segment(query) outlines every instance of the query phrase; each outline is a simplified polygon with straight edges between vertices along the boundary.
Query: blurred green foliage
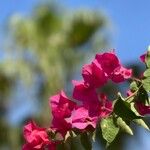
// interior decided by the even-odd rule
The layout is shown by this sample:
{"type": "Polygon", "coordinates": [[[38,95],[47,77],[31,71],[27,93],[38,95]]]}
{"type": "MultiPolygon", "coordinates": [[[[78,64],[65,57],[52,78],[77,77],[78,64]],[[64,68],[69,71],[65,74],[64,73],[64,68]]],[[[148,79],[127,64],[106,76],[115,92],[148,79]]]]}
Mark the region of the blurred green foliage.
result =
{"type": "MultiPolygon", "coordinates": [[[[107,44],[107,38],[102,34],[107,24],[107,20],[105,16],[99,12],[95,12],[87,10],[83,11],[69,12],[63,13],[65,12],[56,6],[49,4],[44,4],[37,7],[36,6],[33,10],[28,16],[15,15],[11,17],[8,26],[8,38],[6,42],[5,51],[7,57],[0,63],[0,105],[1,108],[6,114],[7,110],[5,107],[9,101],[6,104],[6,99],[11,100],[8,93],[14,91],[18,80],[23,81],[25,86],[30,90],[32,90],[31,85],[35,84],[35,78],[39,78],[38,82],[37,95],[37,99],[40,103],[41,108],[40,115],[36,116],[36,120],[41,124],[45,126],[49,126],[49,115],[50,115],[48,103],[48,97],[53,94],[57,92],[61,89],[65,87],[68,92],[72,90],[67,86],[78,69],[81,63],[82,63],[87,59],[89,59],[92,53],[91,49],[95,49],[93,45],[98,41],[97,45],[98,49],[97,50],[104,48],[107,44]]],[[[0,149],[8,149],[15,150],[19,149],[20,143],[22,142],[20,134],[22,129],[20,128],[13,127],[7,124],[2,111],[0,115],[1,116],[0,131],[5,131],[0,133],[0,149]]],[[[26,98],[22,100],[24,102],[26,98]]]]}

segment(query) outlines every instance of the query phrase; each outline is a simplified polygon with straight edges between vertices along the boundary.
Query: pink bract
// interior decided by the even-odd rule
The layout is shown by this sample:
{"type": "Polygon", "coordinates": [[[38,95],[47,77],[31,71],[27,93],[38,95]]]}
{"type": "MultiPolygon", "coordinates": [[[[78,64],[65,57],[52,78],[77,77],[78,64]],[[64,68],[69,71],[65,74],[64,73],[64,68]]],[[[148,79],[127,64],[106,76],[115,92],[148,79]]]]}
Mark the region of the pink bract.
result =
{"type": "Polygon", "coordinates": [[[126,92],[127,96],[130,96],[134,94],[131,90],[127,90],[126,92]]]}
{"type": "Polygon", "coordinates": [[[97,93],[96,92],[95,88],[92,88],[88,85],[90,84],[87,84],[83,81],[72,81],[74,86],[73,94],[73,98],[83,102],[84,105],[88,105],[92,103],[97,103],[98,101],[97,93]]]}
{"type": "Polygon", "coordinates": [[[100,100],[101,106],[99,112],[101,113],[99,114],[100,118],[104,118],[108,116],[112,113],[113,109],[112,106],[112,102],[108,100],[106,95],[103,93],[101,93],[100,96],[100,100]]]}
{"type": "Polygon", "coordinates": [[[102,69],[100,65],[97,61],[96,58],[91,64],[85,65],[83,67],[82,71],[82,75],[86,84],[87,83],[92,87],[96,87],[94,88],[100,87],[106,83],[108,79],[107,75],[102,69]]]}
{"type": "Polygon", "coordinates": [[[58,132],[64,137],[67,132],[67,131],[71,130],[71,126],[72,127],[70,123],[66,122],[66,119],[65,121],[66,118],[60,118],[53,116],[51,127],[51,128],[56,130],[58,132]]]}
{"type": "Polygon", "coordinates": [[[118,66],[119,68],[120,64],[119,60],[115,54],[113,50],[112,52],[108,52],[104,53],[100,54],[102,53],[98,54],[97,53],[95,58],[101,66],[105,73],[106,72],[108,75],[111,74],[118,66]]]}
{"type": "Polygon", "coordinates": [[[76,103],[72,101],[67,97],[63,91],[60,92],[60,93],[51,97],[50,96],[50,100],[49,103],[52,109],[52,114],[55,116],[62,117],[66,117],[70,116],[71,112],[74,108],[76,105],[76,103]]]}
{"type": "Polygon", "coordinates": [[[53,128],[59,132],[64,136],[67,131],[71,128],[71,125],[66,122],[65,119],[66,118],[70,117],[72,110],[76,107],[76,103],[72,101],[67,97],[63,91],[62,90],[59,94],[55,95],[50,98],[50,105],[52,109],[53,118],[52,123],[52,128],[53,128]]]}
{"type": "MultiPolygon", "coordinates": [[[[52,122],[49,129],[52,130],[52,135],[46,133],[50,133],[45,128],[41,128],[37,126],[34,122],[31,122],[24,127],[24,135],[26,143],[21,150],[56,150],[56,145],[63,141],[67,132],[76,129],[75,131],[83,132],[90,131],[96,128],[97,123],[103,118],[110,116],[113,110],[112,102],[108,100],[105,94],[101,94],[101,87],[106,84],[108,80],[112,80],[113,82],[118,83],[125,81],[127,79],[131,78],[132,74],[132,70],[126,68],[122,66],[114,51],[108,52],[100,54],[96,54],[95,59],[89,64],[84,65],[82,69],[82,73],[83,81],[73,81],[74,88],[72,97],[76,100],[80,101],[82,103],[75,102],[70,100],[62,90],[60,93],[50,97],[49,104],[51,108],[53,117],[52,122]],[[56,137],[52,137],[59,134],[63,140],[55,140],[56,137]]],[[[141,115],[150,114],[150,106],[145,106],[144,104],[137,102],[135,105],[138,111],[141,115]]],[[[145,54],[139,58],[141,58],[144,63],[145,59],[146,54],[145,54]]],[[[131,91],[127,94],[132,94],[131,91]]]]}
{"type": "Polygon", "coordinates": [[[80,107],[72,111],[72,113],[70,117],[71,118],[67,118],[66,121],[71,124],[72,124],[72,128],[74,128],[81,129],[81,130],[85,129],[90,126],[94,128],[96,128],[96,125],[98,117],[90,117],[89,114],[88,109],[87,109],[84,107],[80,107]]]}
{"type": "Polygon", "coordinates": [[[144,54],[140,56],[140,60],[145,63],[147,53],[144,54]]]}
{"type": "Polygon", "coordinates": [[[119,60],[115,54],[114,51],[112,52],[108,52],[101,54],[96,54],[96,57],[95,57],[98,62],[105,73],[107,73],[108,77],[109,78],[116,83],[122,82],[126,80],[127,79],[129,79],[132,75],[132,70],[130,69],[128,69],[122,66],[119,60]]]}
{"type": "Polygon", "coordinates": [[[127,79],[131,78],[132,76],[132,69],[128,69],[122,66],[121,66],[117,68],[113,71],[113,72],[110,77],[113,82],[118,83],[125,81],[127,79]]]}
{"type": "Polygon", "coordinates": [[[46,129],[45,128],[41,128],[37,126],[34,122],[31,122],[27,124],[24,128],[24,138],[25,138],[27,142],[28,143],[24,145],[22,149],[23,150],[39,150],[44,149],[44,148],[47,144],[52,143],[49,140],[48,136],[46,132],[46,129]]]}
{"type": "Polygon", "coordinates": [[[144,116],[145,115],[150,114],[150,106],[147,106],[140,102],[136,102],[135,105],[136,108],[139,113],[139,114],[144,116]]]}

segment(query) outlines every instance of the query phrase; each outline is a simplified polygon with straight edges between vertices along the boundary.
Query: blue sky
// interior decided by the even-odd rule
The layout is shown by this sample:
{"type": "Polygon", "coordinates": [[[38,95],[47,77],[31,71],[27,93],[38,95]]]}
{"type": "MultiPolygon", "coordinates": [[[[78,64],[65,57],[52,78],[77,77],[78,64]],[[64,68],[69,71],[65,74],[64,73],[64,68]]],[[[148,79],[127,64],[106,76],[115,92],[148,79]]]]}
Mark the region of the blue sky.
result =
{"type": "Polygon", "coordinates": [[[83,1],[77,0],[67,0],[65,1],[66,5],[70,6],[74,9],[81,7],[87,7],[99,10],[99,9],[103,10],[108,17],[109,17],[112,22],[113,27],[113,39],[111,47],[116,49],[119,56],[123,61],[127,62],[131,60],[135,60],[145,51],[147,47],[150,43],[150,15],[149,11],[150,1],[148,0],[131,0],[114,0],[116,1],[108,0],[89,0],[87,3],[87,0],[81,0],[83,1]]]}
{"type": "MultiPolygon", "coordinates": [[[[108,0],[67,0],[63,1],[59,0],[53,0],[60,4],[68,7],[68,8],[73,10],[81,8],[87,8],[99,10],[103,10],[108,17],[109,17],[112,24],[112,28],[113,32],[112,31],[113,38],[110,49],[111,48],[115,48],[117,51],[117,53],[122,60],[126,62],[130,60],[137,59],[141,53],[142,54],[145,51],[147,47],[150,43],[150,15],[149,11],[150,1],[148,0],[131,0],[114,0],[116,1],[108,0]]],[[[6,21],[8,17],[14,13],[20,13],[25,14],[29,12],[33,9],[32,8],[39,0],[25,0],[27,1],[19,0],[6,0],[0,2],[0,27],[2,27],[2,24],[6,21]]],[[[2,41],[3,35],[0,35],[0,41],[2,41]]],[[[2,28],[0,28],[0,31],[2,31],[2,28]]]]}
{"type": "MultiPolygon", "coordinates": [[[[137,60],[140,55],[145,52],[146,49],[150,43],[150,0],[94,0],[63,0],[65,1],[59,0],[54,0],[58,3],[59,3],[65,7],[65,5],[69,9],[74,10],[84,8],[88,8],[96,10],[103,10],[104,12],[109,18],[111,22],[112,26],[111,28],[112,38],[111,48],[115,48],[117,52],[118,55],[123,62],[128,62],[133,60],[137,60]]],[[[2,33],[5,21],[6,22],[8,18],[8,17],[14,13],[20,13],[25,14],[31,11],[33,6],[40,0],[2,0],[0,3],[0,56],[2,55],[2,51],[1,51],[4,35],[2,33]]],[[[139,131],[142,132],[140,141],[141,141],[142,145],[137,143],[135,145],[134,137],[130,140],[131,145],[134,145],[134,149],[133,147],[127,147],[130,149],[128,150],[133,149],[140,150],[141,146],[145,144],[144,150],[148,150],[150,145],[149,140],[150,136],[146,134],[148,133],[141,130],[139,131]],[[143,137],[148,137],[146,138],[143,137]]],[[[13,119],[15,119],[21,117],[19,116],[14,116],[17,117],[13,119]]],[[[31,107],[28,108],[31,109],[31,107]]]]}

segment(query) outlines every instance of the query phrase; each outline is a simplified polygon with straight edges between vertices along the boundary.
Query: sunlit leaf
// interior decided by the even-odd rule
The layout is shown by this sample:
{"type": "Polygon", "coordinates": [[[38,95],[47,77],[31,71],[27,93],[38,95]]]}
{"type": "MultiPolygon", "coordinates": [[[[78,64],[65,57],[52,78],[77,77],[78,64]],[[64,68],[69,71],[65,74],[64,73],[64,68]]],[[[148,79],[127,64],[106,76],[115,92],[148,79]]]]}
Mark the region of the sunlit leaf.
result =
{"type": "Polygon", "coordinates": [[[129,103],[124,100],[119,96],[114,105],[114,113],[120,117],[125,121],[128,120],[126,121],[130,121],[134,119],[138,119],[142,117],[136,115],[131,109],[131,107],[130,103],[129,103]]]}
{"type": "Polygon", "coordinates": [[[134,121],[134,122],[140,126],[141,126],[149,131],[150,131],[149,127],[147,125],[144,121],[143,119],[136,119],[132,121],[134,121]]]}
{"type": "Polygon", "coordinates": [[[131,91],[135,91],[139,89],[138,88],[136,81],[133,81],[130,85],[130,86],[131,91]]]}
{"type": "Polygon", "coordinates": [[[150,92],[150,77],[148,77],[142,80],[143,86],[144,87],[146,91],[150,92]]]}
{"type": "Polygon", "coordinates": [[[100,123],[101,128],[102,132],[102,135],[105,140],[106,140],[108,145],[112,143],[116,137],[119,132],[119,128],[115,123],[113,117],[107,117],[109,118],[102,119],[100,123]]]}
{"type": "Polygon", "coordinates": [[[92,142],[90,137],[87,132],[85,132],[81,134],[81,138],[80,136],[82,146],[86,149],[84,150],[92,150],[92,142]]]}
{"type": "Polygon", "coordinates": [[[117,120],[117,124],[122,130],[131,135],[133,135],[132,129],[128,126],[130,125],[126,125],[128,124],[120,117],[118,117],[117,120]]]}

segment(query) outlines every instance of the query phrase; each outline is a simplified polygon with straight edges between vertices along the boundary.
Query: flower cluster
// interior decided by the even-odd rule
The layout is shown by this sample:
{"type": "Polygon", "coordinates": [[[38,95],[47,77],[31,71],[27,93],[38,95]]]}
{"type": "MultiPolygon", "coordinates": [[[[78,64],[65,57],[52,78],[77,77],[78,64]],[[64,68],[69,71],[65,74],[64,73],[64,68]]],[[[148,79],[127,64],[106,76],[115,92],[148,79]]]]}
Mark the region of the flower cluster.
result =
{"type": "MultiPolygon", "coordinates": [[[[95,59],[89,64],[84,65],[82,69],[82,74],[83,80],[79,81],[72,81],[74,87],[73,91],[72,98],[68,98],[63,90],[58,94],[50,97],[49,104],[51,108],[53,117],[51,125],[49,130],[56,135],[58,132],[62,138],[61,140],[57,140],[51,136],[49,136],[47,129],[38,127],[34,122],[31,122],[24,127],[24,136],[27,143],[23,146],[22,150],[43,150],[47,149],[50,150],[56,149],[56,145],[60,143],[64,140],[66,135],[68,131],[76,131],[79,133],[81,133],[95,130],[97,125],[102,119],[110,116],[113,112],[113,108],[112,101],[108,100],[107,96],[103,93],[100,92],[102,87],[110,80],[115,83],[119,83],[124,81],[132,77],[132,70],[124,67],[119,60],[116,55],[114,51],[107,52],[100,54],[96,54],[95,59]]],[[[135,106],[140,115],[144,115],[150,112],[150,107],[145,105],[139,101],[135,102],[135,106]]],[[[137,91],[129,90],[129,98],[137,91]]],[[[144,63],[146,54],[141,57],[141,58],[144,63]]]]}
{"type": "Polygon", "coordinates": [[[81,105],[78,105],[67,97],[63,91],[62,91],[57,95],[51,97],[50,100],[50,104],[52,111],[53,117],[52,124],[52,128],[59,132],[63,135],[64,137],[68,130],[77,129],[81,131],[81,132],[90,129],[95,129],[98,121],[102,118],[107,117],[112,111],[112,102],[108,100],[105,94],[97,92],[97,89],[105,85],[109,79],[117,83],[122,82],[126,79],[130,78],[132,74],[132,70],[131,69],[127,69],[123,67],[114,52],[109,52],[101,54],[97,54],[94,60],[93,60],[91,64],[87,64],[83,66],[82,71],[83,80],[81,81],[73,81],[74,88],[73,93],[73,98],[81,102],[81,105]]]}
{"type": "Polygon", "coordinates": [[[56,148],[56,143],[51,141],[50,139],[49,141],[49,138],[45,128],[41,128],[37,126],[34,122],[31,122],[25,126],[24,129],[24,138],[26,139],[27,143],[28,144],[23,145],[23,148],[21,149],[26,150],[44,150],[46,148],[49,150],[55,150],[56,148]]]}

